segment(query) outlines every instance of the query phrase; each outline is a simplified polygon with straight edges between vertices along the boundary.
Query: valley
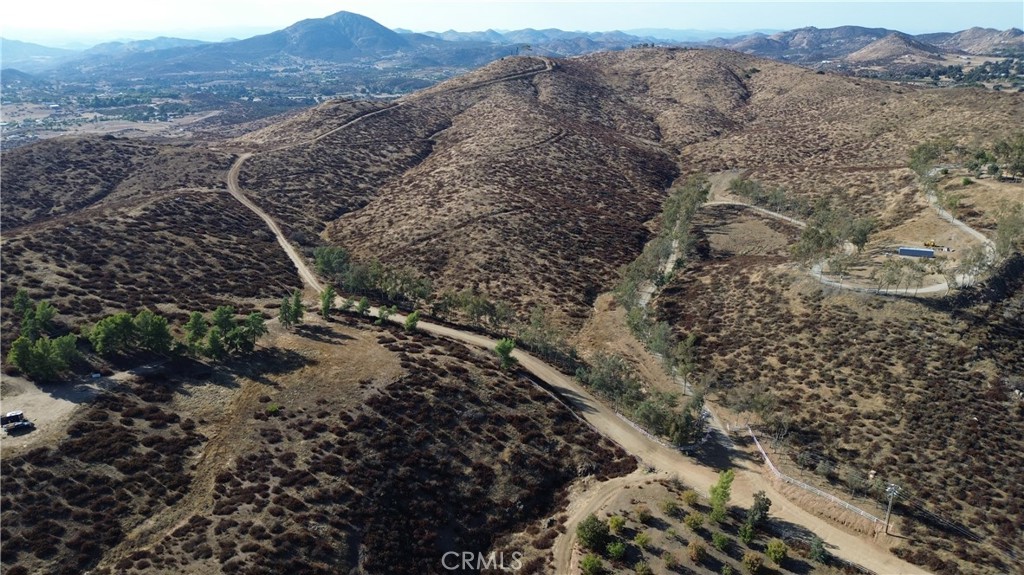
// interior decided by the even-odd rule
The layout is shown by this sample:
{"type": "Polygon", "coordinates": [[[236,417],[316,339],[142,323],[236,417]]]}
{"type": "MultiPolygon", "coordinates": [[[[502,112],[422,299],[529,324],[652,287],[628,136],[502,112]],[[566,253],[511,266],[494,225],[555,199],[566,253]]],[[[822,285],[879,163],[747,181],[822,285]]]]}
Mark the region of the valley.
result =
{"type": "MultiPolygon", "coordinates": [[[[244,133],[178,145],[109,136],[61,137],[3,151],[4,357],[19,332],[13,313],[18,288],[61,310],[52,335],[79,330],[116,311],[157,310],[181,328],[191,312],[226,305],[276,319],[293,292],[308,308],[306,321],[292,328],[274,319],[252,354],[215,361],[184,347],[157,373],[130,374],[147,352],[102,357],[81,340],[82,369],[117,372],[104,391],[41,431],[50,439],[28,445],[3,437],[4,572],[72,572],[86,564],[93,573],[445,572],[439,559],[445,551],[524,553],[521,573],[576,573],[586,557],[576,530],[590,513],[630,516],[626,529],[656,536],[656,546],[628,543],[629,557],[671,571],[709,573],[741,568],[743,554],[767,555],[769,536],[785,539],[793,554],[761,572],[1000,573],[1018,569],[1021,451],[1022,265],[1024,186],[1001,151],[1016,144],[1024,98],[1013,92],[929,89],[826,74],[723,49],[642,48],[567,58],[513,56],[390,102],[333,99],[244,133]],[[685,453],[624,418],[616,402],[584,376],[608,354],[620,359],[645,401],[672,396],[668,414],[700,394],[711,421],[703,444],[685,453]],[[877,513],[886,483],[901,486],[890,535],[770,478],[745,424],[750,424],[786,472],[877,513]],[[728,468],[736,472],[728,518],[675,538],[675,511],[645,522],[636,506],[708,491],[728,468]],[[890,251],[935,237],[957,250],[911,294],[909,272],[890,251]],[[845,237],[801,259],[810,229],[824,235],[860,218],[873,223],[862,249],[846,250],[845,237]],[[637,309],[622,302],[621,281],[653,257],[652,293],[637,309]],[[740,543],[738,528],[759,491],[773,501],[768,524],[752,542],[740,543]],[[669,558],[715,533],[729,535],[731,549],[671,567],[669,558]],[[705,190],[703,198],[673,224],[669,243],[661,229],[680,190],[705,190]],[[779,190],[771,210],[736,194],[735,180],[779,190]],[[842,280],[820,283],[838,253],[862,253],[842,280]],[[652,332],[663,323],[667,342],[690,342],[684,353],[656,353],[652,332]],[[984,152],[1001,173],[976,175],[966,160],[984,152]],[[833,561],[813,561],[807,553],[813,536],[825,541],[833,561]],[[520,342],[509,364],[492,352],[505,336],[520,342]],[[321,318],[313,313],[329,284],[338,290],[321,318]],[[326,247],[344,254],[343,270],[325,265],[326,247]],[[933,201],[954,211],[962,227],[938,217],[933,201]],[[887,264],[904,274],[881,290],[887,264]],[[924,168],[915,164],[923,144],[935,144],[924,168]],[[968,271],[966,253],[984,255],[968,271]]],[[[630,564],[610,559],[609,572],[632,572],[630,564]]],[[[711,513],[704,499],[686,506],[711,513]]]]}

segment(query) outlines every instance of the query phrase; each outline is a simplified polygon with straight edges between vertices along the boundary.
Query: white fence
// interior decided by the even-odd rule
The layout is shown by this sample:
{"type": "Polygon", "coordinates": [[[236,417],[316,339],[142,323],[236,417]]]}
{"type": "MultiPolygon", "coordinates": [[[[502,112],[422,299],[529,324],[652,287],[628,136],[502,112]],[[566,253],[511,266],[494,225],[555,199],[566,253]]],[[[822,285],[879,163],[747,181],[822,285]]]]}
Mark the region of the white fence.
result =
{"type": "Polygon", "coordinates": [[[819,489],[791,477],[781,472],[773,463],[765,451],[751,428],[748,426],[747,428],[757,447],[772,472],[779,478],[784,481],[828,500],[835,504],[860,515],[870,520],[876,524],[883,523],[883,520],[847,502],[819,489]]]}
{"type": "Polygon", "coordinates": [[[677,450],[681,452],[687,453],[696,449],[705,443],[711,435],[711,429],[707,422],[711,412],[705,409],[701,412],[701,419],[704,423],[706,431],[702,437],[695,443],[681,446],[672,444],[661,439],[655,436],[633,421],[621,413],[615,410],[615,414],[622,420],[641,433],[648,439],[668,449],[677,450]]]}

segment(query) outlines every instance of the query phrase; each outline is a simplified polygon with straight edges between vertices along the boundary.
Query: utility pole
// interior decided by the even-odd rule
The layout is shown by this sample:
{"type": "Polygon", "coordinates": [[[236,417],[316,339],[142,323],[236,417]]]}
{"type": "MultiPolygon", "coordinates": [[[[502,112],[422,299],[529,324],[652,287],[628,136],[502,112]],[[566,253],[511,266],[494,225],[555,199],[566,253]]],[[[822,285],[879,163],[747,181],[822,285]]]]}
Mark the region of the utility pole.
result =
{"type": "Polygon", "coordinates": [[[888,505],[885,520],[885,534],[888,534],[889,522],[894,499],[899,496],[901,489],[899,486],[891,483],[887,485],[885,493],[888,497],[888,505]]]}

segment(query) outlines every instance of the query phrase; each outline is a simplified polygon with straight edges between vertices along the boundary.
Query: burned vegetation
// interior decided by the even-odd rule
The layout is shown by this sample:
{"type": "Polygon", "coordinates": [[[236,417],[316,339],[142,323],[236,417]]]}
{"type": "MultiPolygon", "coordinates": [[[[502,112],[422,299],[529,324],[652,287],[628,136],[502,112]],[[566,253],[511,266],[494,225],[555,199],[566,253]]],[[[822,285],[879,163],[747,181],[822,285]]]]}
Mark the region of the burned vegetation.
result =
{"type": "MultiPolygon", "coordinates": [[[[183,572],[264,573],[347,573],[356,568],[369,573],[442,573],[441,556],[448,550],[490,552],[508,533],[519,532],[564,508],[569,483],[582,475],[603,479],[633,471],[636,461],[577,418],[572,412],[522,374],[502,371],[493,357],[458,344],[394,326],[379,328],[362,318],[347,315],[327,330],[337,338],[368,337],[400,362],[401,376],[384,379],[369,377],[357,382],[339,382],[335,390],[242,382],[243,389],[266,389],[245,413],[232,414],[239,435],[229,460],[197,458],[207,448],[188,413],[174,414],[162,403],[170,392],[148,390],[146,382],[133,390],[104,395],[70,426],[70,436],[53,449],[40,449],[4,462],[4,561],[7,572],[73,572],[92,566],[94,573],[174,573],[183,572]],[[163,535],[128,540],[128,534],[151,516],[178,516],[163,535]]],[[[534,549],[533,572],[542,569],[554,530],[534,549]]],[[[189,395],[189,383],[173,393],[189,395]]]]}
{"type": "Polygon", "coordinates": [[[84,572],[97,565],[108,551],[120,543],[129,532],[147,518],[164,512],[180,501],[191,488],[192,476],[187,463],[206,439],[195,431],[195,422],[168,409],[171,393],[166,387],[131,389],[126,386],[107,392],[81,411],[68,429],[68,436],[54,447],[39,447],[22,454],[4,457],[2,464],[3,571],[12,575],[43,572],[72,574],[84,572]]]}

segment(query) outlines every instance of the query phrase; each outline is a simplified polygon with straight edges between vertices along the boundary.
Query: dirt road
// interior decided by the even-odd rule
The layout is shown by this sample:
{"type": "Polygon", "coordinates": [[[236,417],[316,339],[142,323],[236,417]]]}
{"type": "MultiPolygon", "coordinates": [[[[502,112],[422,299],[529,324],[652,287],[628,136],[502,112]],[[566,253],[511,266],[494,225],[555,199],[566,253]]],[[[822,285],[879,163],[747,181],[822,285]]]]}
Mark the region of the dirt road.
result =
{"type": "MultiPolygon", "coordinates": [[[[716,471],[676,451],[654,442],[632,427],[570,377],[563,374],[550,365],[527,353],[517,350],[512,354],[524,369],[546,383],[562,397],[594,428],[617,443],[644,463],[667,474],[678,475],[683,481],[699,490],[707,491],[717,478],[716,471]]],[[[751,505],[754,491],[765,490],[774,503],[773,516],[802,526],[814,532],[830,545],[834,554],[842,558],[862,565],[878,573],[928,573],[893,556],[885,549],[864,537],[848,533],[788,502],[762,477],[759,469],[742,468],[738,473],[733,487],[734,503],[745,506],[751,505]]],[[[249,154],[240,157],[232,167],[229,176],[229,192],[266,222],[295,265],[305,283],[320,294],[324,289],[306,263],[281,233],[280,229],[265,212],[244,196],[237,183],[238,170],[249,154]]],[[[424,321],[417,323],[420,330],[489,350],[498,343],[492,338],[424,321]]],[[[558,573],[568,573],[572,545],[562,542],[562,555],[557,558],[558,573]],[[566,554],[565,545],[569,545],[570,552],[566,554]]],[[[391,319],[398,323],[405,322],[405,316],[396,313],[391,319]]],[[[569,524],[567,529],[570,534],[574,531],[575,524],[569,524]]],[[[373,308],[370,313],[378,315],[379,309],[373,308]]]]}

